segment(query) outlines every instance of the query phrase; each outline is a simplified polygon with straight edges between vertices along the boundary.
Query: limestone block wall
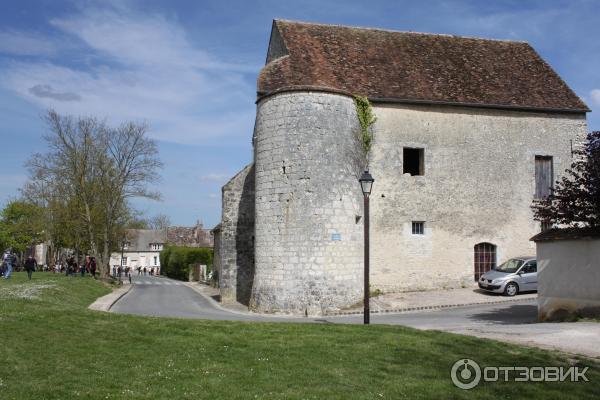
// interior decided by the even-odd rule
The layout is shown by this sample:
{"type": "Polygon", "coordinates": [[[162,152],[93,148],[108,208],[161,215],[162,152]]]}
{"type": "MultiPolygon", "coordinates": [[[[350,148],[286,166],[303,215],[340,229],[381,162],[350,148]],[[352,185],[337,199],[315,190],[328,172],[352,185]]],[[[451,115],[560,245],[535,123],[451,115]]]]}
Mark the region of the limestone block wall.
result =
{"type": "Polygon", "coordinates": [[[474,275],[474,246],[482,241],[496,244],[498,263],[514,256],[535,254],[535,247],[528,239],[541,230],[538,222],[533,221],[530,207],[535,191],[535,155],[552,156],[555,179],[571,164],[571,139],[575,146],[581,143],[587,129],[585,115],[540,113],[425,105],[390,105],[378,104],[373,108],[378,119],[375,125],[375,139],[371,160],[371,172],[376,180],[371,198],[371,245],[372,285],[387,291],[412,290],[472,285],[474,275]],[[412,176],[403,174],[403,147],[424,148],[424,176],[412,176]],[[425,221],[425,235],[412,235],[412,221],[425,221]]]}
{"type": "Polygon", "coordinates": [[[220,266],[219,283],[222,302],[237,302],[248,304],[253,283],[254,269],[254,202],[255,198],[254,189],[254,165],[252,164],[246,167],[230,180],[222,189],[222,214],[219,238],[215,245],[219,248],[214,252],[220,256],[219,264],[220,266]]]}
{"type": "Polygon", "coordinates": [[[256,239],[255,246],[256,268],[250,307],[256,311],[294,313],[314,315],[356,303],[362,299],[362,195],[357,180],[364,165],[364,156],[358,137],[359,128],[353,99],[343,95],[315,92],[288,92],[276,94],[261,100],[258,104],[255,135],[256,195],[256,239]]]}

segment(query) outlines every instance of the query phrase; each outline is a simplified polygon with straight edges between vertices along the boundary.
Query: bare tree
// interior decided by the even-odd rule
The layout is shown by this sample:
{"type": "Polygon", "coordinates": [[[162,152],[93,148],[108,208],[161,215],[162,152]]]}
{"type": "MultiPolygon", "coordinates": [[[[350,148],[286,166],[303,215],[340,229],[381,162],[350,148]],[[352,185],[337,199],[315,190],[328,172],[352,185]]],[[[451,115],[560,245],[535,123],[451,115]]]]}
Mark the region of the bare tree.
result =
{"type": "Polygon", "coordinates": [[[171,222],[170,218],[166,215],[162,214],[158,214],[148,220],[148,224],[151,229],[160,230],[166,230],[170,225],[171,227],[171,222]]]}
{"type": "Polygon", "coordinates": [[[131,212],[129,200],[136,197],[158,199],[160,195],[147,187],[158,180],[158,170],[162,167],[155,142],[147,136],[147,125],[130,122],[125,123],[115,129],[94,118],[76,118],[60,115],[51,109],[45,117],[50,133],[44,137],[50,149],[46,154],[35,154],[29,162],[31,178],[24,191],[30,197],[42,197],[45,206],[68,207],[70,212],[55,213],[77,218],[74,226],[66,225],[75,236],[71,245],[76,245],[82,234],[85,238],[85,250],[99,258],[100,273],[108,275],[111,252],[118,248],[123,227],[129,219],[131,212]]]}

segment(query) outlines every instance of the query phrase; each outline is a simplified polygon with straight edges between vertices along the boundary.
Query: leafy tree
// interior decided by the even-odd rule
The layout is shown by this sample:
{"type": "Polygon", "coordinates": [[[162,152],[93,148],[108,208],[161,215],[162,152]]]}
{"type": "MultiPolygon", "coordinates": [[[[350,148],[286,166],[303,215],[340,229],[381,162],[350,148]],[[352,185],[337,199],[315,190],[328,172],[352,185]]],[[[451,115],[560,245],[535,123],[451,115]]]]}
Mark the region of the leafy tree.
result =
{"type": "Polygon", "coordinates": [[[40,223],[43,210],[36,205],[25,201],[15,200],[7,204],[0,214],[0,242],[3,248],[10,248],[19,253],[23,253],[30,247],[35,244],[40,242],[43,236],[43,229],[40,223]]]}
{"type": "Polygon", "coordinates": [[[588,133],[585,145],[574,152],[575,160],[562,178],[556,182],[556,186],[551,195],[544,199],[534,201],[532,206],[535,220],[567,227],[600,227],[600,131],[588,133]]]}

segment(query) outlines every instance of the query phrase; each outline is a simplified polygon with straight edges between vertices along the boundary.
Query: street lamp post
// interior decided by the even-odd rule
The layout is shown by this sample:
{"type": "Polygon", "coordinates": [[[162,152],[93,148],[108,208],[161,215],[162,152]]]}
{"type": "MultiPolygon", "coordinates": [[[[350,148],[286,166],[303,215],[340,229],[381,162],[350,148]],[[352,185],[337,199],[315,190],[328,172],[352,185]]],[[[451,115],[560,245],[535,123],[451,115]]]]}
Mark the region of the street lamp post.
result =
{"type": "MultiPolygon", "coordinates": [[[[123,236],[121,244],[121,253],[120,268],[122,272],[124,269],[123,261],[124,253],[125,246],[127,242],[126,241],[126,236],[123,236]]],[[[119,282],[121,279],[121,274],[118,274],[119,282]]]]}
{"type": "Polygon", "coordinates": [[[364,324],[370,324],[370,313],[369,306],[370,296],[369,289],[370,291],[369,278],[369,198],[374,180],[374,179],[370,174],[368,170],[365,170],[359,180],[364,198],[364,324]]]}

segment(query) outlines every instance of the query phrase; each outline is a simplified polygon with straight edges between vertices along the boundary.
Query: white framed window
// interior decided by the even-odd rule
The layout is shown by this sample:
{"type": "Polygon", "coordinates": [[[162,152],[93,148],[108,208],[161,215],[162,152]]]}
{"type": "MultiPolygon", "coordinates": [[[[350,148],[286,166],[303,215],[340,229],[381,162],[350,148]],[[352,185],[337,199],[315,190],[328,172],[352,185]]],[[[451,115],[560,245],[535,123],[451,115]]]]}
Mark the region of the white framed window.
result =
{"type": "Polygon", "coordinates": [[[424,235],[424,226],[425,222],[423,221],[413,221],[412,224],[412,234],[415,235],[424,235]]]}
{"type": "Polygon", "coordinates": [[[161,243],[151,243],[150,246],[152,250],[154,250],[161,251],[163,248],[163,244],[161,243]]]}
{"type": "Polygon", "coordinates": [[[152,257],[154,258],[154,266],[157,266],[158,264],[158,257],[156,256],[152,257]]]}
{"type": "Polygon", "coordinates": [[[129,257],[123,256],[121,260],[121,264],[122,266],[126,266],[127,264],[127,258],[129,257]]]}

